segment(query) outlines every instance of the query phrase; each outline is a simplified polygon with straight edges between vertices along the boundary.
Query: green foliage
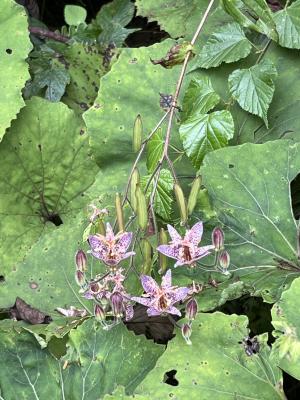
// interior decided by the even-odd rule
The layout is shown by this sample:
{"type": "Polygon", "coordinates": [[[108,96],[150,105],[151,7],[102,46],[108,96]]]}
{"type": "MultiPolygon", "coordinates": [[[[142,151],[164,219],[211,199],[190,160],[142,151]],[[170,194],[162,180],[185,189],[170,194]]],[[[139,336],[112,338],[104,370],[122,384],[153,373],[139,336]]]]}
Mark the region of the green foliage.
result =
{"type": "Polygon", "coordinates": [[[11,127],[0,148],[0,155],[2,162],[2,167],[0,171],[0,187],[1,199],[0,203],[2,240],[0,246],[2,272],[7,272],[21,260],[29,249],[40,237],[46,231],[54,229],[54,224],[59,217],[64,222],[84,204],[82,194],[93,182],[97,167],[90,158],[86,134],[82,123],[74,113],[61,103],[51,103],[38,98],[32,98],[27,104],[11,127]]]}
{"type": "Polygon", "coordinates": [[[220,99],[219,95],[215,92],[212,86],[211,81],[208,76],[201,76],[200,78],[196,78],[192,79],[184,95],[183,102],[182,120],[184,120],[191,115],[204,114],[212,109],[219,103],[220,99]]]}
{"type": "Polygon", "coordinates": [[[161,129],[158,129],[153,135],[147,144],[147,168],[149,173],[150,173],[154,171],[162,155],[164,146],[163,134],[161,129]]]}
{"type": "Polygon", "coordinates": [[[217,31],[213,33],[206,44],[201,49],[195,62],[195,67],[207,68],[218,67],[222,62],[229,63],[237,61],[248,56],[251,51],[252,45],[246,37],[240,25],[236,23],[231,23],[222,27],[217,31]]]}
{"type": "Polygon", "coordinates": [[[267,61],[262,61],[262,62],[247,69],[236,70],[230,75],[228,80],[230,91],[239,104],[243,109],[261,117],[264,121],[268,128],[267,111],[272,100],[275,89],[274,79],[276,78],[277,72],[274,64],[267,61]]]}
{"type": "Polygon", "coordinates": [[[246,317],[233,315],[227,316],[217,312],[213,314],[199,314],[193,324],[192,345],[187,347],[182,337],[178,335],[168,344],[168,348],[158,361],[155,367],[138,387],[135,392],[152,399],[160,399],[172,397],[181,398],[199,399],[199,393],[201,393],[201,399],[206,400],[213,398],[220,400],[239,398],[254,398],[275,400],[284,398],[281,388],[281,372],[270,359],[270,349],[266,343],[267,339],[265,335],[259,337],[260,352],[251,356],[246,355],[245,350],[241,342],[248,334],[246,327],[248,322],[246,317]],[[173,371],[179,386],[172,386],[166,383],[167,373],[173,371]]]}
{"type": "Polygon", "coordinates": [[[179,130],[185,151],[195,168],[199,169],[205,155],[214,150],[218,149],[227,145],[229,139],[233,138],[234,128],[234,123],[230,112],[226,111],[218,111],[208,114],[200,114],[192,115],[181,125],[179,130]]]}
{"type": "Polygon", "coordinates": [[[87,14],[87,13],[86,9],[80,6],[72,5],[66,5],[64,9],[64,16],[66,23],[70,26],[77,26],[85,22],[87,14]]]}
{"type": "Polygon", "coordinates": [[[294,2],[288,7],[274,14],[274,19],[279,38],[278,42],[283,47],[299,49],[300,47],[300,0],[294,2]]]}
{"type": "Polygon", "coordinates": [[[233,147],[210,153],[206,158],[201,171],[203,175],[204,183],[213,201],[213,207],[217,214],[219,220],[227,230],[226,245],[231,253],[232,271],[239,279],[252,285],[256,293],[262,295],[266,301],[271,302],[279,298],[280,293],[300,272],[297,255],[297,229],[290,203],[290,183],[298,173],[300,169],[299,145],[284,141],[269,142],[260,146],[249,144],[233,147]],[[276,155],[276,168],[274,168],[274,159],[276,155]],[[276,183],[276,191],[273,190],[276,183]]]}
{"type": "Polygon", "coordinates": [[[300,278],[296,278],[293,282],[290,288],[283,293],[279,301],[272,307],[272,324],[276,330],[272,333],[276,338],[274,346],[272,350],[274,358],[278,361],[278,366],[283,370],[296,379],[300,380],[300,329],[299,310],[300,302],[299,298],[300,288],[300,278]]]}
{"type": "Polygon", "coordinates": [[[21,91],[24,86],[26,81],[29,77],[28,66],[25,60],[32,47],[29,39],[27,17],[23,7],[19,6],[12,0],[3,0],[1,3],[0,28],[0,68],[1,72],[0,81],[1,90],[0,107],[0,141],[2,138],[6,129],[10,126],[11,120],[15,118],[20,109],[25,105],[21,95],[21,91]]]}

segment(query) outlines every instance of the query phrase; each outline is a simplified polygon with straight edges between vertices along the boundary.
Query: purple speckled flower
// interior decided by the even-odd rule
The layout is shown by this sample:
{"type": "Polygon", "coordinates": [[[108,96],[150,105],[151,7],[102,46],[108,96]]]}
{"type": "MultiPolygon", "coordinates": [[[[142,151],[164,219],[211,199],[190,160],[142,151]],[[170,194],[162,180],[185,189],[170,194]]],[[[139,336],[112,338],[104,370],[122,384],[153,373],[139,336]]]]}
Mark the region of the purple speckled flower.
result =
{"type": "Polygon", "coordinates": [[[213,245],[198,247],[198,245],[202,237],[203,231],[203,226],[202,222],[197,222],[191,229],[186,231],[184,238],[182,238],[175,228],[168,224],[168,230],[172,240],[168,245],[162,245],[158,246],[157,250],[168,257],[173,258],[177,260],[175,267],[183,265],[191,265],[201,258],[209,254],[211,249],[215,249],[213,245]]]}
{"type": "Polygon", "coordinates": [[[183,300],[189,295],[190,289],[186,287],[180,287],[172,286],[171,281],[171,270],[168,270],[162,279],[161,288],[157,283],[151,276],[143,275],[141,277],[141,282],[144,289],[146,293],[141,297],[131,297],[131,299],[135,301],[148,307],[147,312],[149,316],[155,316],[163,314],[172,314],[176,315],[181,316],[181,312],[173,305],[178,302],[183,300]]]}
{"type": "Polygon", "coordinates": [[[113,267],[120,263],[123,260],[135,254],[133,251],[127,252],[127,250],[131,242],[132,238],[132,232],[122,232],[115,235],[110,224],[107,223],[106,231],[106,235],[104,236],[100,234],[90,235],[88,241],[91,248],[91,254],[98,259],[99,259],[109,266],[113,267]]]}

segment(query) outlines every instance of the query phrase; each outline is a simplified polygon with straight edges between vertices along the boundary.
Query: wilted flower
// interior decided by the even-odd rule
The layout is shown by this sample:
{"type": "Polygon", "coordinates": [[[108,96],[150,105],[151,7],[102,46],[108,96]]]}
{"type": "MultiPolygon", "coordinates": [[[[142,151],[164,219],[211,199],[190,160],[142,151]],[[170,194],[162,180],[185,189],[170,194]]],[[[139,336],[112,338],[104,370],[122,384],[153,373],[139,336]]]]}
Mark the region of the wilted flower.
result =
{"type": "Polygon", "coordinates": [[[94,308],[94,314],[97,321],[102,322],[105,320],[106,316],[105,312],[102,306],[98,304],[96,304],[94,308]]]}
{"type": "Polygon", "coordinates": [[[109,214],[108,210],[106,208],[100,209],[96,206],[94,204],[90,204],[89,207],[93,210],[91,215],[90,217],[90,221],[93,222],[99,217],[101,218],[102,217],[109,214]]]}
{"type": "Polygon", "coordinates": [[[85,276],[84,272],[80,271],[81,270],[76,270],[75,274],[75,278],[76,282],[79,286],[84,286],[86,282],[85,276]]]}
{"type": "Polygon", "coordinates": [[[148,307],[147,312],[148,316],[155,316],[163,314],[172,314],[176,315],[181,316],[181,312],[174,306],[174,304],[186,298],[190,290],[189,288],[185,287],[178,288],[177,286],[171,286],[171,270],[168,270],[162,279],[161,288],[157,283],[151,276],[143,275],[141,277],[141,282],[144,289],[146,293],[141,297],[131,297],[131,299],[135,301],[148,307]]]}
{"type": "Polygon", "coordinates": [[[135,254],[135,252],[126,252],[131,242],[132,238],[132,232],[124,232],[114,235],[111,225],[107,222],[106,231],[106,235],[104,236],[100,234],[90,235],[88,240],[91,248],[91,254],[102,261],[106,264],[113,267],[117,265],[121,261],[135,254]]]}
{"type": "Polygon", "coordinates": [[[188,345],[190,345],[193,343],[190,341],[190,337],[192,333],[192,330],[190,324],[184,323],[186,324],[183,324],[181,329],[182,335],[188,345]]]}
{"type": "Polygon", "coordinates": [[[215,247],[212,245],[197,247],[200,241],[203,233],[203,226],[202,222],[197,222],[191,229],[186,231],[184,238],[181,237],[174,227],[168,224],[168,230],[172,240],[168,245],[162,245],[158,246],[157,250],[168,257],[173,258],[177,260],[175,267],[183,265],[191,265],[201,258],[211,253],[209,251],[215,247]]]}

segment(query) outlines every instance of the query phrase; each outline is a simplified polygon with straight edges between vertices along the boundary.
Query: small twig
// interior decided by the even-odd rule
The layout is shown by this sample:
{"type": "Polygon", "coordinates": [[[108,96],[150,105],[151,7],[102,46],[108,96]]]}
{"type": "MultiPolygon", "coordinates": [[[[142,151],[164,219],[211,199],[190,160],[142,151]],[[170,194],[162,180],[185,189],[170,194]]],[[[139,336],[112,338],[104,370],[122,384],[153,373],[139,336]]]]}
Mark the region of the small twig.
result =
{"type": "Polygon", "coordinates": [[[63,43],[67,43],[70,39],[70,37],[65,36],[55,32],[47,30],[43,28],[35,27],[29,27],[29,32],[37,36],[44,38],[49,38],[63,43]]]}

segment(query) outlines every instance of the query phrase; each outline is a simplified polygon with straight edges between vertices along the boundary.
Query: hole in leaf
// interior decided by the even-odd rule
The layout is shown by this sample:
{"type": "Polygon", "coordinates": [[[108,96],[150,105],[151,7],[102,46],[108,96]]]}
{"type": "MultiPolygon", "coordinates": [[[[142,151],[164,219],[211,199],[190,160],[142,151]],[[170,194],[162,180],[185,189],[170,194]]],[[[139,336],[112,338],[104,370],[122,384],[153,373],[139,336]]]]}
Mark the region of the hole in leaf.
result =
{"type": "Polygon", "coordinates": [[[2,275],[0,275],[0,283],[5,282],[5,277],[2,275]]]}
{"type": "Polygon", "coordinates": [[[164,376],[164,383],[168,384],[172,386],[177,386],[179,385],[179,381],[175,378],[175,376],[177,372],[177,370],[171,370],[167,372],[166,372],[164,376]]]}
{"type": "Polygon", "coordinates": [[[233,164],[229,164],[228,166],[230,169],[235,167],[234,166],[233,164]]]}
{"type": "Polygon", "coordinates": [[[12,49],[8,48],[6,49],[6,53],[10,55],[11,53],[12,55],[12,49]]]}
{"type": "Polygon", "coordinates": [[[300,217],[300,174],[298,174],[295,179],[291,182],[290,187],[292,202],[292,208],[295,219],[297,219],[297,221],[300,217]]]}
{"type": "Polygon", "coordinates": [[[44,217],[45,221],[52,222],[55,226],[59,226],[63,224],[63,222],[60,216],[56,213],[49,213],[48,215],[44,215],[44,217]]]}

